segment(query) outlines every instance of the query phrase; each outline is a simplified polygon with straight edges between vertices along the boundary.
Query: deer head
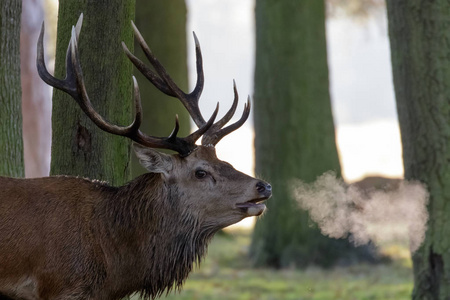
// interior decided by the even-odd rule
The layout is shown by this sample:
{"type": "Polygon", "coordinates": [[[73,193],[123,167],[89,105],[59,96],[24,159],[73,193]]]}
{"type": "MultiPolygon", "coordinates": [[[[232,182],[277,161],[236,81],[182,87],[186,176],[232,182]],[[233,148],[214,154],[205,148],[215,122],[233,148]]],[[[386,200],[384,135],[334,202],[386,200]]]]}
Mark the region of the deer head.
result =
{"type": "Polygon", "coordinates": [[[178,117],[175,118],[175,126],[169,137],[156,137],[147,135],[139,130],[142,118],[141,101],[137,82],[133,75],[135,114],[135,118],[131,125],[124,127],[111,124],[94,110],[85,87],[78,50],[78,41],[82,24],[83,15],[81,14],[76,26],[72,28],[72,34],[66,56],[66,79],[58,79],[49,74],[45,65],[43,47],[44,24],[38,43],[37,69],[41,77],[46,83],[71,95],[88,117],[103,131],[129,138],[134,141],[134,149],[142,165],[152,173],[158,173],[168,182],[176,183],[178,189],[186,195],[185,199],[205,199],[205,203],[188,200],[193,202],[185,205],[214,219],[224,227],[234,223],[245,217],[260,215],[266,207],[262,202],[271,196],[271,185],[236,171],[230,164],[219,160],[216,156],[214,146],[226,135],[239,128],[248,118],[250,111],[250,99],[246,103],[241,118],[230,126],[224,127],[234,114],[238,103],[238,94],[235,83],[233,86],[235,96],[232,106],[222,119],[215,122],[219,107],[218,103],[213,115],[206,121],[200,111],[198,103],[204,84],[204,77],[200,44],[194,32],[196,56],[197,80],[195,87],[191,93],[185,93],[176,85],[165,69],[153,54],[133,22],[132,27],[139,44],[154,70],[149,67],[129,51],[125,43],[121,43],[125,53],[138,70],[156,87],[165,94],[179,99],[187,110],[199,129],[186,137],[178,137],[179,126],[178,117]],[[179,153],[174,155],[167,155],[156,151],[152,148],[170,149],[179,153]],[[201,145],[197,145],[196,141],[202,137],[201,145]]]}

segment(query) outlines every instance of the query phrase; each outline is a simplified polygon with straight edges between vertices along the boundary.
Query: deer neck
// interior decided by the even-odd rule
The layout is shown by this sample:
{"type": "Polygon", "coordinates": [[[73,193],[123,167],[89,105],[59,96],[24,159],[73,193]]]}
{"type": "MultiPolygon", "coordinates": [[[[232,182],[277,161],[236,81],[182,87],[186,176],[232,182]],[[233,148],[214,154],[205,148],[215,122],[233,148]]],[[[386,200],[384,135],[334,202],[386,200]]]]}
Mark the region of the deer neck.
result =
{"type": "Polygon", "coordinates": [[[180,199],[176,187],[166,183],[159,174],[148,173],[138,177],[124,186],[116,189],[108,199],[102,210],[106,216],[101,234],[109,237],[103,241],[102,249],[104,249],[107,263],[112,270],[122,270],[118,277],[131,276],[130,281],[134,283],[140,282],[139,288],[143,296],[151,298],[161,294],[166,290],[179,289],[195,264],[199,262],[206,252],[206,248],[215,231],[205,228],[197,217],[186,212],[178,204],[180,199]],[[136,274],[143,274],[143,278],[136,278],[136,274]],[[113,268],[117,264],[121,264],[122,268],[113,268]]]}

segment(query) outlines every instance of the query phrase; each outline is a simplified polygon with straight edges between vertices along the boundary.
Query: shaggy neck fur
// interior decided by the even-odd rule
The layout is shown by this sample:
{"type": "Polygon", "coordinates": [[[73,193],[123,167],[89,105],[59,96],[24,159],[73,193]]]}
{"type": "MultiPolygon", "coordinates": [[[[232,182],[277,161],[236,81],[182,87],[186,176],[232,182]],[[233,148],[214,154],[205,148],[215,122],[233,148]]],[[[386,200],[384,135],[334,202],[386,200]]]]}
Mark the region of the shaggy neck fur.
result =
{"type": "Polygon", "coordinates": [[[119,278],[124,282],[124,286],[117,286],[117,294],[121,296],[127,296],[138,290],[146,299],[153,299],[173,289],[179,289],[192,270],[194,263],[199,263],[206,252],[207,245],[214,233],[221,228],[209,228],[203,224],[201,219],[180,205],[180,196],[175,185],[167,185],[159,174],[144,174],[124,186],[107,192],[113,194],[100,208],[99,219],[103,221],[101,236],[105,235],[110,238],[102,240],[102,249],[106,256],[107,276],[117,282],[114,278],[119,278]],[[119,275],[118,270],[123,270],[119,275]],[[116,267],[121,264],[121,268],[116,267]]]}

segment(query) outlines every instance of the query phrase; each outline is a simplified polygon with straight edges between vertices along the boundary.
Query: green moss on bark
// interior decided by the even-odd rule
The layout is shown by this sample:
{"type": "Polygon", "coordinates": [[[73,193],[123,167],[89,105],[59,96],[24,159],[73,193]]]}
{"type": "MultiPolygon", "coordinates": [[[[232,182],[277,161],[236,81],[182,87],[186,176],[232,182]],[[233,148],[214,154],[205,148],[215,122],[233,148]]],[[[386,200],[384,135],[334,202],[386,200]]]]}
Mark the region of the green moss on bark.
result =
{"type": "MultiPolygon", "coordinates": [[[[58,78],[64,77],[66,51],[70,36],[71,28],[76,22],[81,12],[85,14],[79,42],[80,57],[87,91],[94,107],[100,114],[113,123],[127,126],[132,120],[132,67],[126,56],[122,51],[121,42],[125,42],[132,51],[133,41],[131,22],[134,18],[135,0],[116,1],[61,1],[59,7],[58,32],[55,73],[58,78]]],[[[95,179],[105,180],[113,184],[122,184],[130,179],[129,161],[130,157],[130,142],[125,138],[111,135],[100,130],[86,117],[73,99],[63,92],[55,90],[53,98],[53,115],[52,122],[53,132],[51,174],[62,174],[83,176],[95,179]]]]}
{"type": "Polygon", "coordinates": [[[393,74],[398,114],[402,137],[405,178],[423,181],[428,187],[430,195],[428,228],[423,246],[413,255],[414,271],[414,286],[413,299],[450,299],[450,221],[448,217],[450,213],[450,57],[448,53],[450,48],[450,23],[448,19],[450,15],[450,3],[446,1],[404,0],[391,0],[387,2],[393,74]]]}
{"type": "Polygon", "coordinates": [[[22,1],[12,0],[4,0],[0,6],[0,106],[0,175],[15,177],[24,177],[23,152],[22,129],[21,94],[20,65],[20,26],[22,1]]]}

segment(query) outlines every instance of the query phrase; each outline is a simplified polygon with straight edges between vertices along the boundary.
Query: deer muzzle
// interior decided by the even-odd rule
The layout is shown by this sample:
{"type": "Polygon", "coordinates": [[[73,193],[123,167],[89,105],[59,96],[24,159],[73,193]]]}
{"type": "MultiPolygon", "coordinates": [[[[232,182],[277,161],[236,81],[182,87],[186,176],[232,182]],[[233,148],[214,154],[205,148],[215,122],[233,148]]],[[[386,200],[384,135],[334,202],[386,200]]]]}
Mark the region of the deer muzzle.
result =
{"type": "Polygon", "coordinates": [[[236,204],[236,208],[240,209],[242,212],[248,216],[259,216],[265,211],[266,207],[264,201],[270,198],[272,194],[272,189],[271,185],[265,182],[261,181],[256,184],[257,197],[248,201],[241,203],[236,204]]]}

